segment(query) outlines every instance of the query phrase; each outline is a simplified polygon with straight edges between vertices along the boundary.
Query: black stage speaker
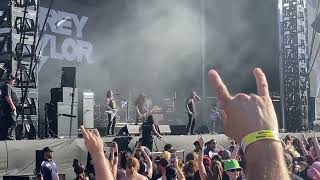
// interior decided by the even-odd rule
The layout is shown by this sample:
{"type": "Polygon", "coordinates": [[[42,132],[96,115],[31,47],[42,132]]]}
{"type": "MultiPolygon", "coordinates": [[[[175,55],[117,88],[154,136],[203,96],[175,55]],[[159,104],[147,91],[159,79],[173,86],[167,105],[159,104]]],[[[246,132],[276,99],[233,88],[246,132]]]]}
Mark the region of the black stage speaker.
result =
{"type": "Polygon", "coordinates": [[[62,90],[63,92],[62,88],[53,88],[50,90],[51,96],[51,103],[63,102],[63,94],[62,90]]]}
{"type": "Polygon", "coordinates": [[[61,83],[61,87],[74,87],[72,86],[76,87],[76,67],[62,67],[62,74],[61,83]]]}
{"type": "Polygon", "coordinates": [[[125,126],[119,130],[118,134],[116,135],[140,135],[140,130],[139,132],[140,126],[141,125],[127,125],[125,126]]]}
{"type": "Polygon", "coordinates": [[[36,154],[35,158],[36,156],[36,161],[35,166],[36,164],[35,170],[37,171],[35,171],[37,175],[41,172],[40,171],[41,163],[42,163],[44,159],[43,157],[44,155],[42,150],[36,150],[36,154]]]}
{"type": "Polygon", "coordinates": [[[210,132],[208,126],[204,125],[203,125],[199,127],[195,130],[196,135],[197,134],[209,134],[210,132]]]}
{"type": "Polygon", "coordinates": [[[170,125],[171,135],[185,135],[186,133],[186,126],[184,125],[170,125]]]}

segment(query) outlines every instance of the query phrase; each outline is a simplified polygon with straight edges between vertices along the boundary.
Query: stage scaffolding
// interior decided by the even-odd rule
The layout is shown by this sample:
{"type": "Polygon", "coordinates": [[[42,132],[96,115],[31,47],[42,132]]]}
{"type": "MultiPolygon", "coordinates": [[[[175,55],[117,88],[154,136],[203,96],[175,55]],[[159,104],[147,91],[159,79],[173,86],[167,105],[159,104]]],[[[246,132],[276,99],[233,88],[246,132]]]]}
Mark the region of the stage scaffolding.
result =
{"type": "Polygon", "coordinates": [[[36,132],[31,132],[37,130],[38,118],[38,59],[37,55],[38,27],[37,29],[38,18],[39,0],[1,0],[0,7],[0,65],[3,75],[1,78],[1,82],[3,82],[8,74],[14,74],[17,79],[15,87],[21,100],[21,103],[17,110],[17,122],[16,135],[17,139],[24,138],[26,134],[28,138],[35,138],[36,132]],[[21,132],[27,129],[30,132],[23,134],[21,132]]]}
{"type": "Polygon", "coordinates": [[[306,2],[303,0],[279,0],[279,23],[280,45],[280,79],[282,110],[282,118],[281,120],[283,128],[289,131],[300,131],[307,130],[310,128],[308,120],[308,71],[307,23],[306,8],[306,2]]]}

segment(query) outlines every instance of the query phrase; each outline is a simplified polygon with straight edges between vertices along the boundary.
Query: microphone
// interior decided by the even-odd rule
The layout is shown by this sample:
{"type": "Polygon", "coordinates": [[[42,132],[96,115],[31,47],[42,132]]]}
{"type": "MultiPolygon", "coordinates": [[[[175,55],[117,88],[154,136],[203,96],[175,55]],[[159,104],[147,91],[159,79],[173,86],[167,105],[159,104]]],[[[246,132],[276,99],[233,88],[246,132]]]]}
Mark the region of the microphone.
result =
{"type": "Polygon", "coordinates": [[[120,95],[120,93],[116,93],[113,95],[120,95]]]}

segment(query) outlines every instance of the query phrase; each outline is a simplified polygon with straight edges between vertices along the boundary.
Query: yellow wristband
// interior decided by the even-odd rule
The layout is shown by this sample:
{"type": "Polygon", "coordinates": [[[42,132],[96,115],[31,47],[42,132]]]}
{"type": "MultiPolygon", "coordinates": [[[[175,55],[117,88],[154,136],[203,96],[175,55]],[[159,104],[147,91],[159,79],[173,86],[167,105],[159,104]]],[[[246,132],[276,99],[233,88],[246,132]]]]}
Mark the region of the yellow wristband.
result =
{"type": "Polygon", "coordinates": [[[241,146],[244,152],[248,145],[249,145],[257,141],[262,140],[268,139],[271,140],[280,141],[279,134],[277,131],[271,130],[262,130],[254,132],[248,134],[245,136],[244,137],[241,142],[241,146]]]}

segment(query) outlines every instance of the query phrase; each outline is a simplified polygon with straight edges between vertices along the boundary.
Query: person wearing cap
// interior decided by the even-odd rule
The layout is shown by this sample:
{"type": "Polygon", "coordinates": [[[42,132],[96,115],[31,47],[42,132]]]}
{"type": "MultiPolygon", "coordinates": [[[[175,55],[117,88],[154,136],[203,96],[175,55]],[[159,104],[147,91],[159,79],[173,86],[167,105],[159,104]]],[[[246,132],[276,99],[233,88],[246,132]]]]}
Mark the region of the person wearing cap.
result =
{"type": "Polygon", "coordinates": [[[40,173],[40,179],[43,180],[59,180],[58,172],[57,170],[57,166],[54,160],[53,159],[53,151],[50,147],[46,147],[42,150],[43,152],[43,157],[44,159],[42,163],[41,162],[40,173]]]}
{"type": "Polygon", "coordinates": [[[233,159],[229,159],[231,160],[225,160],[224,163],[224,170],[229,179],[230,180],[238,180],[238,179],[240,176],[240,172],[242,169],[239,164],[237,160],[233,159]]]}
{"type": "Polygon", "coordinates": [[[12,75],[10,75],[2,86],[1,89],[1,102],[2,115],[3,113],[2,119],[3,125],[0,125],[5,128],[2,130],[3,134],[1,138],[5,138],[7,140],[12,140],[16,139],[12,136],[12,133],[16,125],[16,107],[19,102],[19,98],[14,88],[15,81],[15,77],[12,75]]]}

